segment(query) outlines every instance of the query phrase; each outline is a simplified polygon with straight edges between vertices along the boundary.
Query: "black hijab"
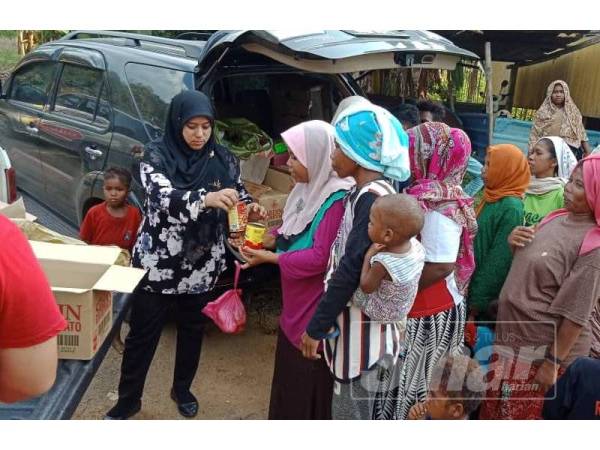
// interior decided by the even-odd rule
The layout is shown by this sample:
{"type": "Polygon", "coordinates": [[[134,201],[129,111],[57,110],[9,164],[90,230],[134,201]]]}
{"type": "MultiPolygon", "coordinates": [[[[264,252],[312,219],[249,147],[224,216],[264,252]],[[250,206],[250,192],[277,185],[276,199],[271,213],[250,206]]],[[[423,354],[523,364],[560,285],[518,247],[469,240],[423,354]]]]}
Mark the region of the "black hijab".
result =
{"type": "MultiPolygon", "coordinates": [[[[161,139],[152,142],[148,145],[144,155],[144,161],[149,163],[158,171],[164,173],[176,189],[194,190],[207,187],[207,176],[211,169],[217,169],[211,160],[215,158],[219,160],[214,162],[227,163],[224,153],[228,153],[226,149],[216,144],[214,130],[214,110],[210,100],[203,92],[187,90],[180,93],[172,99],[169,109],[164,134],[161,139]],[[206,117],[213,127],[213,132],[203,148],[199,150],[192,149],[185,141],[182,133],[186,122],[195,117],[206,117]]],[[[220,180],[230,187],[233,180],[220,180]]]]}
{"type": "MultiPolygon", "coordinates": [[[[211,193],[226,188],[236,188],[236,183],[239,177],[239,165],[235,157],[224,147],[215,143],[214,123],[215,115],[211,101],[205,94],[198,91],[183,91],[173,98],[169,108],[164,135],[159,139],[148,143],[144,152],[143,161],[153,166],[155,171],[163,173],[170,181],[174,188],[184,190],[194,190],[203,189],[211,193]],[[182,134],[186,122],[197,116],[206,117],[213,126],[213,131],[209,140],[201,150],[194,150],[187,145],[182,134]]],[[[226,215],[219,210],[214,209],[204,213],[201,221],[189,222],[186,226],[183,245],[186,258],[194,264],[209,257],[212,245],[224,237],[226,232],[226,215]]]]}

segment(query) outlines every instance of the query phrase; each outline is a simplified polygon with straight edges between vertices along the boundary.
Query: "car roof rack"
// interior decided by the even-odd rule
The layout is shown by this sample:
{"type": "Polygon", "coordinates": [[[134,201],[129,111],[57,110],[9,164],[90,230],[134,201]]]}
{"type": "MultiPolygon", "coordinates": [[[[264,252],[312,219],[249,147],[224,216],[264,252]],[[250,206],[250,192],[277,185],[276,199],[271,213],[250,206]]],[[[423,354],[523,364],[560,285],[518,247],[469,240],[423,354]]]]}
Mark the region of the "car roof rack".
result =
{"type": "MultiPolygon", "coordinates": [[[[61,40],[95,39],[110,38],[118,38],[131,43],[127,44],[122,44],[141,48],[146,50],[198,59],[201,55],[204,47],[203,42],[198,40],[194,42],[132,33],[112,31],[92,31],[82,30],[80,31],[74,31],[64,36],[61,40]]],[[[119,45],[112,41],[104,41],[113,45],[119,45]]]]}
{"type": "Polygon", "coordinates": [[[181,39],[197,41],[207,41],[214,32],[206,31],[207,32],[190,31],[180,33],[173,38],[176,39],[181,39]]]}

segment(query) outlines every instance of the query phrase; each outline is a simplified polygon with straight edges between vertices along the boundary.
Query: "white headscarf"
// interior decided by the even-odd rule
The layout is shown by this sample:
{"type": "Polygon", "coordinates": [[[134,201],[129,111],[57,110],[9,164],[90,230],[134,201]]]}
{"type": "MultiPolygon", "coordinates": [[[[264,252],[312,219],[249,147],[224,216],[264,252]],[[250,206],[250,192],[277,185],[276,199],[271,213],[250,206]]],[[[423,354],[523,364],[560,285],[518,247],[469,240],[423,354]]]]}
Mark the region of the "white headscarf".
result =
{"type": "Polygon", "coordinates": [[[556,136],[548,136],[546,138],[552,141],[555,151],[558,164],[558,177],[563,179],[568,180],[577,163],[577,159],[564,139],[556,136]]]}
{"type": "Polygon", "coordinates": [[[282,137],[291,151],[299,162],[307,168],[309,179],[308,183],[296,183],[287,200],[283,214],[283,223],[279,231],[286,237],[294,236],[304,231],[313,220],[320,208],[332,194],[341,190],[350,190],[355,183],[351,178],[340,179],[332,168],[330,157],[334,149],[334,127],[327,123],[317,119],[299,124],[282,133],[282,137]]]}
{"type": "Polygon", "coordinates": [[[551,191],[565,186],[572,172],[577,164],[577,159],[566,142],[562,138],[555,136],[548,136],[538,140],[536,144],[543,139],[549,139],[552,143],[554,147],[556,156],[558,177],[548,177],[539,179],[535,177],[531,177],[531,183],[526,192],[530,194],[541,195],[551,191]]]}

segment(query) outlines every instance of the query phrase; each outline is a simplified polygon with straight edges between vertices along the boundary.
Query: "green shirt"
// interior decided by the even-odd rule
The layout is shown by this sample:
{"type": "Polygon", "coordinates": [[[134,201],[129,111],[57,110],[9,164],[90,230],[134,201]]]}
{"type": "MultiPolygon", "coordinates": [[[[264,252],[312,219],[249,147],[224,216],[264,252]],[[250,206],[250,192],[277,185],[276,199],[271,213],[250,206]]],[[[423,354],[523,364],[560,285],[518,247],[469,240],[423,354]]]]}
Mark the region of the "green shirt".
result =
{"type": "Polygon", "coordinates": [[[526,194],[524,204],[525,219],[524,224],[527,226],[537,225],[543,218],[551,212],[564,207],[564,200],[563,196],[564,188],[560,187],[556,189],[541,195],[526,194]]]}
{"type": "Polygon", "coordinates": [[[523,203],[518,197],[505,197],[496,202],[486,204],[477,219],[479,228],[475,239],[474,246],[476,269],[470,282],[467,302],[470,310],[474,312],[477,319],[482,320],[496,320],[486,312],[490,303],[498,298],[512,263],[512,254],[507,239],[512,230],[523,223],[523,203]]]}

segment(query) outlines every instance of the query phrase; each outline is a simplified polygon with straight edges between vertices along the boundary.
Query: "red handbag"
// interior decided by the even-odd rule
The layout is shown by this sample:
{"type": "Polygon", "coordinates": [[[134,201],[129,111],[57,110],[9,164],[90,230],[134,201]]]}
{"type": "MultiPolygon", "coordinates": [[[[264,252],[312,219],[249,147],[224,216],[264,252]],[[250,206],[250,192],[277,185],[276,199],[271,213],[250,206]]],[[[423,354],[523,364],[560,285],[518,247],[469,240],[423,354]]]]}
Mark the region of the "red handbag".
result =
{"type": "Polygon", "coordinates": [[[208,303],[202,310],[205,315],[211,318],[218,327],[225,333],[236,334],[240,333],[244,330],[246,322],[246,312],[242,300],[242,289],[237,289],[241,267],[236,260],[235,265],[234,288],[223,293],[220,297],[213,301],[208,303]]]}

